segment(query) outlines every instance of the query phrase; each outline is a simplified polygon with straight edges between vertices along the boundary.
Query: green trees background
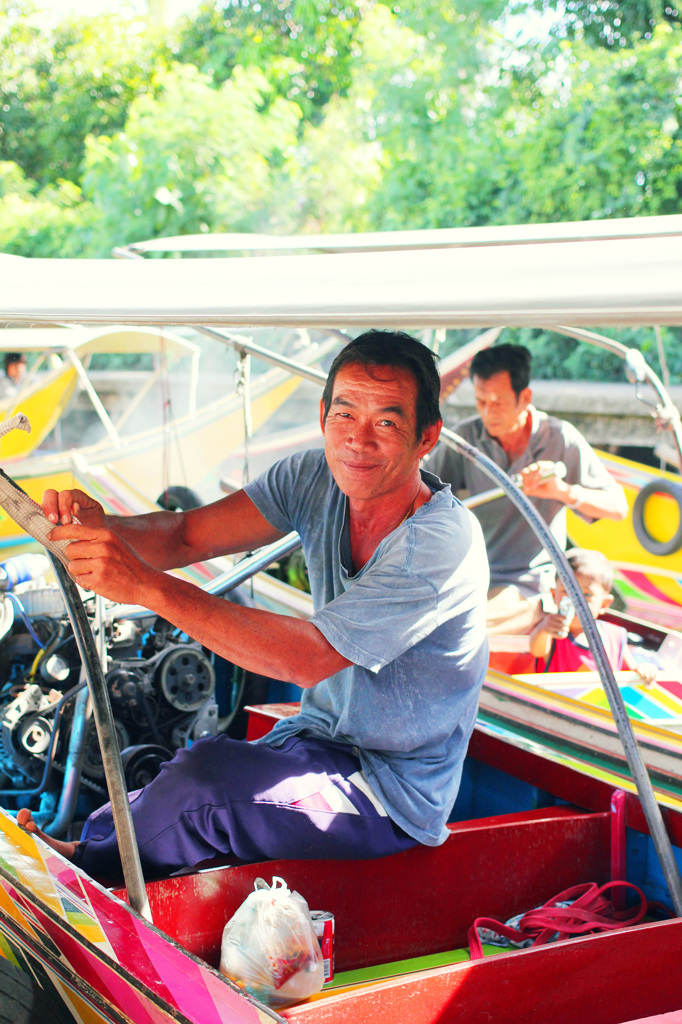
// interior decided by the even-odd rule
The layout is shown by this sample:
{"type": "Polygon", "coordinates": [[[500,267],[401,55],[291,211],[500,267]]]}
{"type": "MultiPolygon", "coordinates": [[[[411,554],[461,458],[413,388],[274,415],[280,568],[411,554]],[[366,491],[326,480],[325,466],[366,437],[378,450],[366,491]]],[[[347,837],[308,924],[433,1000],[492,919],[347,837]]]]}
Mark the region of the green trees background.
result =
{"type": "MultiPolygon", "coordinates": [[[[0,0],[0,251],[33,256],[109,256],[113,246],[161,235],[217,231],[302,232],[465,226],[678,213],[682,197],[682,29],[678,10],[663,0],[569,0],[563,7],[541,0],[411,0],[392,4],[367,0],[204,0],[195,13],[164,29],[113,16],[69,17],[51,26],[29,0],[0,0]]],[[[559,361],[543,357],[544,372],[606,372],[607,364],[562,370],[567,355],[577,365],[568,342],[559,361]]],[[[682,374],[679,344],[667,346],[673,380],[682,374]]],[[[641,343],[657,360],[654,338],[642,338],[641,343]]],[[[542,349],[543,338],[528,333],[525,340],[542,349]]]]}

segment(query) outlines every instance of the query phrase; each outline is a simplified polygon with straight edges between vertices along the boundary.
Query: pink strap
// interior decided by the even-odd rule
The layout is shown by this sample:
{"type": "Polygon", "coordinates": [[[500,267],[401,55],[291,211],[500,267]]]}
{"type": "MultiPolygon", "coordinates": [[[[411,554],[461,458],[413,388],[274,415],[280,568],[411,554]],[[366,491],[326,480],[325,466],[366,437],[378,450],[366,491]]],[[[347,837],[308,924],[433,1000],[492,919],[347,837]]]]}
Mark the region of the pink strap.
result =
{"type": "Polygon", "coordinates": [[[595,883],[586,883],[566,889],[539,907],[528,912],[520,919],[518,928],[514,928],[490,918],[476,918],[468,933],[471,960],[480,959],[483,954],[478,927],[488,928],[507,938],[517,941],[532,940],[532,946],[545,944],[555,937],[564,938],[594,932],[616,929],[639,923],[647,912],[647,901],[643,893],[636,885],[623,881],[612,881],[600,887],[595,883]],[[606,893],[619,887],[633,890],[639,898],[639,907],[635,906],[621,910],[615,909],[611,899],[606,893]],[[561,908],[555,904],[571,901],[571,906],[561,908]]]}

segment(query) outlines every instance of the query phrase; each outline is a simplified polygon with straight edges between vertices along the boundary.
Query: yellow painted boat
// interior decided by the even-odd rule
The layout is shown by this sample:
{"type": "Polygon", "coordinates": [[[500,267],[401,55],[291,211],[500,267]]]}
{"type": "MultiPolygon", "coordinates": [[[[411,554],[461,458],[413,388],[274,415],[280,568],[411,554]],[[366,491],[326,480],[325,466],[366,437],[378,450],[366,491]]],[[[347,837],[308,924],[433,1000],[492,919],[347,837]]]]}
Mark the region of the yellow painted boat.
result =
{"type": "Polygon", "coordinates": [[[23,353],[39,347],[38,336],[42,339],[46,347],[41,352],[22,385],[14,395],[5,397],[0,401],[0,423],[22,411],[31,421],[31,432],[15,431],[0,437],[0,462],[12,461],[26,457],[43,443],[67,408],[75,391],[78,380],[77,368],[71,363],[62,361],[54,350],[55,337],[63,331],[42,330],[28,332],[9,329],[0,334],[0,353],[18,351],[23,353]],[[14,345],[18,344],[22,335],[25,344],[15,350],[14,345]],[[27,334],[32,335],[30,346],[25,345],[27,334]]]}
{"type": "MultiPolygon", "coordinates": [[[[197,408],[196,394],[200,346],[162,329],[108,327],[100,330],[72,329],[5,330],[2,338],[6,352],[43,349],[43,356],[60,362],[47,381],[36,372],[5,412],[23,411],[31,422],[31,433],[15,430],[0,438],[0,461],[10,465],[12,475],[35,501],[40,501],[45,489],[79,486],[106,468],[106,472],[124,481],[152,504],[170,487],[195,488],[235,448],[244,443],[247,431],[257,431],[298,388],[302,378],[287,370],[274,368],[253,378],[249,386],[248,429],[243,396],[234,391],[213,402],[197,408]],[[189,412],[140,433],[123,433],[123,422],[133,406],[163,372],[159,369],[144,384],[117,425],[111,421],[88,375],[87,367],[92,355],[119,353],[153,353],[165,361],[189,360],[189,412]],[[86,390],[105,429],[104,439],[70,451],[40,453],[35,451],[63,413],[78,384],[86,390]]],[[[0,512],[0,551],[14,553],[28,541],[4,512],[0,512]]],[[[314,361],[339,343],[335,337],[316,348],[311,347],[301,363],[314,361]]]]}
{"type": "Polygon", "coordinates": [[[601,550],[614,565],[617,586],[628,613],[677,629],[682,628],[682,508],[679,500],[682,496],[682,486],[679,475],[639,464],[601,451],[600,457],[616,480],[623,486],[628,501],[629,516],[621,522],[603,520],[589,524],[569,510],[567,522],[569,536],[574,545],[601,550]]]}

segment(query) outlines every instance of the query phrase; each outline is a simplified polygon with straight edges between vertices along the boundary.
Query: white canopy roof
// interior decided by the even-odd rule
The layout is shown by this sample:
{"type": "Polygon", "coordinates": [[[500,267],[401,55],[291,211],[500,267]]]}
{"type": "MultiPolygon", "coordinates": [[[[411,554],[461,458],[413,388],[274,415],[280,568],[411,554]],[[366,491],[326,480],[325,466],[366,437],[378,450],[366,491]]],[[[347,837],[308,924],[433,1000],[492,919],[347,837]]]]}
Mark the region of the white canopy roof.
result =
{"type": "Polygon", "coordinates": [[[653,236],[678,235],[682,232],[682,215],[583,221],[579,222],[415,230],[358,233],[279,236],[243,233],[214,233],[174,236],[143,241],[117,248],[114,255],[122,257],[155,253],[220,253],[245,252],[257,254],[303,251],[324,252],[377,251],[395,249],[467,247],[485,245],[512,245],[535,242],[590,240],[653,236]]]}
{"type": "Polygon", "coordinates": [[[0,323],[210,324],[228,326],[394,327],[587,326],[597,327],[646,324],[682,324],[682,225],[672,234],[637,236],[647,222],[644,218],[620,238],[489,244],[463,247],[307,255],[176,260],[45,260],[0,256],[0,323]]]}

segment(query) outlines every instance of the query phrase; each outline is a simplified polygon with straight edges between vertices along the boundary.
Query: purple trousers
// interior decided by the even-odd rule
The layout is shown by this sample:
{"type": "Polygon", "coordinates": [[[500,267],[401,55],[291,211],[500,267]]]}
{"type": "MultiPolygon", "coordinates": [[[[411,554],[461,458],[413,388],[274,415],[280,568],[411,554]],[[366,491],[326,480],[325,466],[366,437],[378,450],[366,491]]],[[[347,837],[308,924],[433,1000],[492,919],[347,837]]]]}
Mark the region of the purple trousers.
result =
{"type": "MultiPolygon", "coordinates": [[[[218,856],[230,856],[251,862],[268,859],[362,859],[383,856],[416,845],[416,841],[390,820],[365,783],[359,760],[348,745],[300,736],[289,737],[278,749],[263,743],[249,743],[221,736],[198,740],[191,748],[179,750],[150,784],[129,796],[144,875],[164,875],[218,856]]],[[[121,866],[110,804],[97,809],[87,820],[73,861],[93,876],[120,876],[121,866]]]]}

